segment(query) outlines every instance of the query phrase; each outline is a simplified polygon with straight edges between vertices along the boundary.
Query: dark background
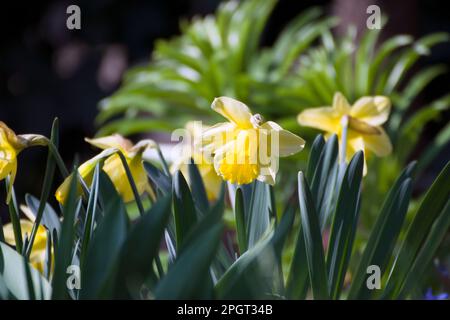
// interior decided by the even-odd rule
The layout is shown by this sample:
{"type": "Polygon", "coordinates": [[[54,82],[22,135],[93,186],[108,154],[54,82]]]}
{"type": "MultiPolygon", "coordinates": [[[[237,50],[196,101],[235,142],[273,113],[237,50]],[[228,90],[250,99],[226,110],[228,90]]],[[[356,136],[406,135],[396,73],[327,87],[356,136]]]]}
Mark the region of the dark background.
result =
{"type": "MultiPolygon", "coordinates": [[[[183,1],[179,0],[153,1],[86,0],[82,1],[14,1],[1,4],[0,23],[0,120],[4,121],[17,133],[38,133],[48,135],[54,117],[59,117],[61,130],[61,153],[69,165],[73,159],[74,152],[78,152],[82,161],[93,153],[83,140],[84,136],[93,136],[96,130],[94,120],[97,113],[97,104],[100,99],[112,93],[119,85],[124,70],[129,66],[147,62],[151,54],[153,41],[158,38],[175,36],[179,33],[179,19],[213,13],[220,0],[197,0],[183,1]],[[67,30],[66,25],[66,7],[72,3],[81,7],[81,30],[67,30]]],[[[450,31],[449,13],[445,6],[446,1],[368,1],[360,0],[304,1],[283,0],[278,3],[263,36],[262,45],[270,45],[284,26],[305,8],[314,5],[324,5],[329,13],[339,15],[345,24],[354,23],[364,28],[367,15],[364,10],[371,4],[378,4],[390,18],[383,37],[398,33],[407,33],[419,36],[438,31],[450,31]]],[[[35,147],[20,154],[18,175],[15,186],[20,200],[26,191],[38,196],[45,166],[46,153],[35,147]]],[[[437,78],[420,97],[421,101],[430,101],[448,92],[449,74],[437,78]]],[[[448,44],[436,46],[431,56],[421,59],[420,66],[437,63],[450,64],[450,49],[448,44]]],[[[427,143],[439,127],[443,126],[448,120],[443,119],[440,123],[427,127],[423,138],[418,147],[427,143]]],[[[440,157],[439,163],[448,162],[448,151],[440,157]]],[[[436,168],[428,168],[429,175],[434,175],[442,166],[436,168]]],[[[0,199],[4,199],[4,188],[1,182],[0,199]]],[[[7,206],[1,205],[0,213],[6,214],[7,206]]],[[[345,26],[335,31],[342,32],[345,26]]]]}

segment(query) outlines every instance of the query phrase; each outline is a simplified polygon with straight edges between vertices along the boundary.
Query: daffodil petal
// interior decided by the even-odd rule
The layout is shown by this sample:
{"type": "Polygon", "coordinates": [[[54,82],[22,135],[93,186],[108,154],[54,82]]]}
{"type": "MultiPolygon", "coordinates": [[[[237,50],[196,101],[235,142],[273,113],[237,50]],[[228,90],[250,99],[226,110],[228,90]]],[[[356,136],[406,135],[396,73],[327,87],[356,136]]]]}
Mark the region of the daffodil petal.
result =
{"type": "Polygon", "coordinates": [[[85,138],[85,141],[92,145],[97,147],[101,149],[116,148],[123,151],[127,151],[131,149],[133,145],[132,144],[129,140],[125,138],[118,134],[114,134],[114,135],[107,136],[93,139],[85,138]]]}
{"type": "MultiPolygon", "coordinates": [[[[275,184],[276,174],[271,168],[267,168],[268,174],[260,174],[257,178],[257,180],[268,184],[270,185],[274,185],[275,184]]],[[[265,168],[261,168],[261,172],[265,172],[265,168]]]]}
{"type": "Polygon", "coordinates": [[[298,123],[303,126],[311,127],[322,130],[328,132],[332,132],[336,133],[340,131],[340,120],[343,115],[339,113],[336,109],[329,107],[321,107],[317,108],[312,108],[303,110],[298,116],[297,119],[298,123]]]}
{"type": "Polygon", "coordinates": [[[343,96],[340,92],[336,92],[333,98],[333,107],[337,112],[339,114],[342,116],[342,115],[349,114],[351,110],[351,108],[347,100],[344,95],[343,96]]]}
{"type": "Polygon", "coordinates": [[[249,108],[243,103],[237,100],[227,97],[219,97],[215,98],[211,106],[213,110],[217,112],[241,128],[244,129],[252,128],[253,126],[251,120],[252,115],[249,108]]]}
{"type": "Polygon", "coordinates": [[[374,97],[363,97],[356,101],[352,107],[350,113],[351,116],[365,122],[370,125],[374,126],[378,126],[386,122],[389,116],[391,105],[389,98],[382,96],[376,96],[374,97]]]}
{"type": "Polygon", "coordinates": [[[377,128],[381,133],[377,135],[365,135],[363,136],[364,142],[365,147],[371,151],[376,155],[379,157],[381,157],[389,155],[392,151],[392,145],[389,137],[386,133],[384,129],[381,127],[377,127],[377,128]]]}
{"type": "Polygon", "coordinates": [[[278,139],[278,156],[285,157],[296,153],[300,151],[304,148],[305,142],[302,138],[284,129],[276,123],[271,121],[269,121],[260,126],[264,129],[267,129],[271,131],[270,133],[271,139],[271,143],[274,143],[274,138],[277,137],[278,139]]]}

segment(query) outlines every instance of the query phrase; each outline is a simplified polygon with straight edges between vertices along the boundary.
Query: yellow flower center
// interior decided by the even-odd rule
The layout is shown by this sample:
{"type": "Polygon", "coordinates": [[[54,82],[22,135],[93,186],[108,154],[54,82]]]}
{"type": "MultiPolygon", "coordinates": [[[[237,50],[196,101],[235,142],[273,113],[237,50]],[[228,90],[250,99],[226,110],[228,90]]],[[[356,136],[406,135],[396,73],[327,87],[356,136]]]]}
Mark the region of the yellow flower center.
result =
{"type": "Polygon", "coordinates": [[[218,166],[218,172],[224,180],[241,185],[242,184],[248,184],[258,177],[260,170],[257,157],[258,147],[258,131],[250,129],[252,130],[242,130],[232,146],[224,155],[221,159],[218,166]]]}

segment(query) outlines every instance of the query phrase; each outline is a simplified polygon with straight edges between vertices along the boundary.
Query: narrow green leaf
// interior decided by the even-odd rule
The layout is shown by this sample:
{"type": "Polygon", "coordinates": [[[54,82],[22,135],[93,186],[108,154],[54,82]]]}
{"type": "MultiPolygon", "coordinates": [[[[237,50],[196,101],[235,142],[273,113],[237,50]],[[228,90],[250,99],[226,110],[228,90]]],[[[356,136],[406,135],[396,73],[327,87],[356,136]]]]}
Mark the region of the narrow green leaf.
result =
{"type": "Polygon", "coordinates": [[[47,280],[42,277],[38,271],[28,264],[22,256],[4,243],[0,242],[0,288],[3,283],[4,288],[9,292],[8,298],[22,300],[26,300],[33,296],[37,299],[50,299],[51,295],[52,289],[47,280]],[[29,271],[28,277],[25,271],[25,265],[28,265],[29,271]],[[29,292],[29,287],[34,289],[29,292]],[[31,283],[27,281],[31,279],[31,283]]]}
{"type": "Polygon", "coordinates": [[[235,214],[236,228],[239,251],[241,255],[247,250],[247,238],[246,229],[247,229],[245,221],[245,206],[242,191],[239,187],[236,191],[235,204],[235,208],[234,210],[235,214]]]}
{"type": "Polygon", "coordinates": [[[170,177],[167,176],[152,164],[148,162],[144,162],[144,167],[146,170],[148,176],[151,180],[158,188],[163,194],[167,194],[171,192],[171,185],[172,183],[170,177]]]}
{"type": "MultiPolygon", "coordinates": [[[[49,148],[47,159],[46,169],[44,179],[43,185],[41,190],[41,194],[40,203],[36,214],[36,218],[31,232],[30,239],[29,243],[26,249],[26,256],[29,257],[32,249],[38,228],[41,223],[42,215],[43,217],[45,207],[49,196],[52,185],[56,163],[53,155],[51,150],[49,148]]],[[[52,125],[50,142],[56,147],[58,147],[59,137],[59,123],[58,118],[55,118],[52,125]]]]}
{"type": "Polygon", "coordinates": [[[450,181],[450,163],[449,161],[433,183],[431,187],[426,194],[412,222],[409,227],[402,245],[396,259],[383,293],[383,298],[394,298],[398,296],[405,279],[418,253],[423,242],[430,231],[431,226],[436,220],[446,204],[450,195],[450,184],[447,182],[450,181]]]}
{"type": "Polygon", "coordinates": [[[10,186],[10,177],[8,176],[5,181],[6,190],[10,190],[10,200],[8,204],[9,214],[13,229],[15,242],[16,250],[21,255],[24,249],[23,244],[22,232],[21,229],[19,213],[14,188],[13,186],[10,186]]]}
{"type": "Polygon", "coordinates": [[[313,177],[315,173],[317,165],[318,162],[324,146],[325,145],[325,141],[322,135],[317,135],[312,144],[309,156],[306,177],[310,184],[311,182],[312,184],[313,177]]]}
{"type": "Polygon", "coordinates": [[[173,200],[174,216],[176,232],[176,239],[177,251],[181,248],[186,237],[191,229],[195,224],[197,220],[197,215],[191,193],[185,179],[180,171],[177,171],[173,178],[173,200]]]}
{"type": "Polygon", "coordinates": [[[141,283],[153,272],[153,278],[156,278],[152,267],[152,263],[157,255],[165,228],[168,222],[170,215],[171,200],[170,196],[166,196],[154,204],[151,209],[136,221],[133,225],[122,247],[120,254],[115,293],[115,298],[128,298],[136,296],[135,292],[139,292],[141,283]]]}
{"type": "Polygon", "coordinates": [[[322,231],[324,229],[333,208],[333,204],[332,201],[335,193],[338,171],[338,141],[336,135],[332,135],[325,144],[318,160],[311,184],[311,190],[316,206],[316,211],[319,215],[319,222],[322,231]]]}
{"type": "Polygon", "coordinates": [[[433,258],[439,246],[446,235],[450,226],[450,200],[448,200],[441,213],[440,213],[430,229],[430,231],[427,235],[423,245],[409,270],[398,296],[398,298],[403,299],[411,292],[426,272],[427,267],[433,258]]]}
{"type": "Polygon", "coordinates": [[[81,285],[80,298],[84,299],[103,298],[111,297],[114,284],[112,280],[117,267],[117,261],[120,250],[125,240],[128,223],[126,210],[121,198],[118,194],[108,176],[103,171],[99,173],[100,178],[99,183],[99,194],[101,199],[104,216],[101,222],[96,228],[88,249],[85,265],[81,266],[83,275],[81,285]]]}
{"type": "Polygon", "coordinates": [[[53,292],[52,293],[52,299],[68,299],[68,294],[66,286],[66,269],[71,264],[75,233],[74,226],[75,218],[77,215],[77,208],[79,208],[77,202],[77,179],[72,178],[77,174],[75,170],[73,171],[68,196],[63,208],[63,222],[60,234],[58,238],[58,243],[55,249],[55,269],[52,281],[53,292]]]}
{"type": "Polygon", "coordinates": [[[159,283],[155,291],[155,295],[156,299],[196,299],[213,298],[209,269],[213,259],[215,257],[223,229],[223,224],[220,222],[211,225],[209,220],[205,217],[200,223],[199,229],[203,230],[203,232],[196,233],[190,240],[177,259],[165,276],[159,283]]]}
{"type": "Polygon", "coordinates": [[[342,181],[330,233],[329,246],[327,257],[327,268],[329,280],[330,293],[331,299],[338,299],[340,294],[347,269],[351,253],[355,236],[360,207],[361,195],[361,183],[363,171],[364,156],[362,151],[358,151],[353,157],[347,168],[342,181]]]}
{"type": "Polygon", "coordinates": [[[192,196],[195,204],[201,213],[205,214],[209,210],[209,204],[205,187],[203,180],[197,167],[192,158],[191,157],[188,167],[190,185],[192,190],[192,196]]]}
{"type": "Polygon", "coordinates": [[[384,272],[389,258],[392,253],[394,244],[400,232],[405,217],[409,202],[411,193],[411,176],[414,170],[416,163],[412,161],[403,171],[389,191],[369,238],[358,266],[354,274],[349,294],[349,299],[367,299],[370,294],[364,282],[367,274],[367,267],[371,265],[377,265],[384,272]]]}
{"type": "Polygon", "coordinates": [[[319,222],[312,196],[308,185],[302,172],[300,171],[298,175],[298,186],[300,210],[305,247],[306,254],[308,265],[309,276],[314,298],[317,299],[326,299],[329,297],[327,285],[328,281],[325,266],[325,261],[319,222]]]}
{"type": "Polygon", "coordinates": [[[269,227],[270,221],[269,222],[270,214],[270,205],[269,186],[262,182],[256,180],[256,181],[252,183],[252,194],[249,206],[249,214],[246,221],[248,240],[248,248],[253,247],[265,233],[269,227]]]}

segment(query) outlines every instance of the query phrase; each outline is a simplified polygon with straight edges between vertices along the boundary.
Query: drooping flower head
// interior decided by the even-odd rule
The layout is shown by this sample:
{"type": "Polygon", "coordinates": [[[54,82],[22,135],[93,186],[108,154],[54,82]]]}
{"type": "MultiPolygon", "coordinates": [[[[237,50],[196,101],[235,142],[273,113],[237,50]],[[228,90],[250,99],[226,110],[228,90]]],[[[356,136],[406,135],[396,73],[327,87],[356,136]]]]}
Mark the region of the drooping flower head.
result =
{"type": "MultiPolygon", "coordinates": [[[[328,133],[327,137],[333,134],[337,134],[342,144],[342,136],[343,124],[348,125],[348,130],[346,154],[346,161],[349,161],[354,154],[359,150],[363,150],[365,155],[371,152],[380,157],[388,155],[392,152],[392,146],[389,137],[381,126],[386,122],[389,116],[391,105],[389,100],[386,96],[363,97],[359,99],[351,106],[343,95],[339,92],[334,95],[333,104],[331,107],[323,107],[306,109],[298,115],[298,121],[300,125],[316,128],[324,131],[328,133]]],[[[367,171],[366,161],[364,164],[364,173],[368,172],[367,171]]]]}
{"type": "MultiPolygon", "coordinates": [[[[134,200],[134,195],[124,167],[119,155],[115,151],[121,151],[125,157],[137,189],[139,194],[143,194],[145,191],[150,192],[151,188],[148,182],[146,172],[143,165],[142,156],[145,149],[155,145],[154,141],[150,140],[143,140],[135,145],[130,141],[117,134],[95,139],[84,139],[90,144],[104,150],[103,152],[85,162],[78,168],[78,172],[81,177],[87,184],[91,184],[94,169],[97,163],[103,159],[105,160],[102,168],[108,175],[118,192],[126,203],[134,200]]],[[[69,176],[56,191],[55,196],[60,203],[64,203],[69,191],[70,181],[69,176]]]]}
{"type": "Polygon", "coordinates": [[[258,114],[253,115],[250,110],[244,103],[228,97],[219,97],[212,102],[212,109],[226,118],[229,122],[216,124],[203,133],[204,154],[213,156],[214,169],[224,180],[241,185],[250,183],[256,179],[270,184],[274,184],[278,166],[278,158],[291,155],[303,149],[305,141],[296,135],[284,129],[273,121],[263,122],[263,118],[258,114]]]}
{"type": "Polygon", "coordinates": [[[11,195],[11,191],[17,172],[17,156],[22,150],[30,146],[39,145],[46,145],[48,141],[44,136],[31,134],[23,135],[16,135],[4,122],[0,121],[0,180],[4,179],[8,176],[10,177],[8,194],[7,195],[7,203],[9,203],[11,195]]]}

